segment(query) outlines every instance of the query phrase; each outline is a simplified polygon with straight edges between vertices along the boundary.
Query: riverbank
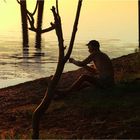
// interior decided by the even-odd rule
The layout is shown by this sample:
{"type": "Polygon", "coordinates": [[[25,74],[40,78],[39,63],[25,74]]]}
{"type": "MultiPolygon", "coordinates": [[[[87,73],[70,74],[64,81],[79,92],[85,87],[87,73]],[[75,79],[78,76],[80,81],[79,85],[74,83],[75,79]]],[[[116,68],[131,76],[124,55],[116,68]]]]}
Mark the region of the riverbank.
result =
{"type": "MultiPolygon", "coordinates": [[[[140,138],[139,129],[140,131],[140,106],[139,102],[140,98],[140,79],[140,53],[136,53],[120,57],[112,60],[115,72],[115,80],[117,86],[113,89],[105,91],[89,89],[85,89],[79,92],[66,96],[66,97],[53,100],[53,101],[48,111],[45,116],[41,122],[41,138],[107,138],[140,138]]],[[[0,89],[0,138],[26,138],[31,138],[31,124],[32,112],[37,106],[40,102],[46,90],[48,78],[43,78],[17,85],[2,89],[0,89]]],[[[59,83],[59,87],[67,87],[82,73],[87,72],[83,69],[78,69],[80,70],[68,72],[63,74],[61,79],[59,83]]]]}

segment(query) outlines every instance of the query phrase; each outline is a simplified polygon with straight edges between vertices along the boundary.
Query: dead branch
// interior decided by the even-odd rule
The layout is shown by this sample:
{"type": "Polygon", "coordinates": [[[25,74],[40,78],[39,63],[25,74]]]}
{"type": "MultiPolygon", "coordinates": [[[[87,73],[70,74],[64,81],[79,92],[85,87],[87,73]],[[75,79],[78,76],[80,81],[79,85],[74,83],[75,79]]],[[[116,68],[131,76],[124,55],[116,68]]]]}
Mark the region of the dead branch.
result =
{"type": "Polygon", "coordinates": [[[44,113],[48,108],[51,102],[55,92],[54,93],[57,84],[61,76],[64,66],[64,60],[63,62],[64,56],[64,52],[63,35],[61,25],[61,21],[59,16],[56,12],[54,7],[52,7],[52,11],[54,16],[55,24],[55,28],[59,44],[59,59],[56,71],[51,81],[48,86],[48,88],[42,101],[40,105],[38,106],[33,115],[33,134],[32,138],[34,139],[38,139],[39,137],[39,127],[40,119],[44,113]]]}
{"type": "Polygon", "coordinates": [[[30,12],[26,9],[27,15],[28,20],[30,24],[30,28],[29,29],[35,30],[34,21],[34,17],[33,17],[37,10],[38,5],[38,1],[37,0],[36,5],[34,11],[32,13],[30,12]]]}
{"type": "MultiPolygon", "coordinates": [[[[55,29],[55,24],[52,23],[51,26],[45,29],[43,29],[42,28],[41,33],[43,33],[49,32],[55,29]]],[[[31,25],[32,26],[28,29],[35,32],[37,32],[37,27],[36,29],[33,25],[32,27],[33,24],[31,20],[30,26],[31,25]]]]}
{"type": "Polygon", "coordinates": [[[77,30],[79,18],[81,9],[82,3],[83,0],[79,0],[77,11],[75,20],[73,28],[73,30],[70,42],[68,51],[65,57],[65,60],[63,61],[67,62],[67,60],[68,60],[70,56],[72,51],[75,38],[75,37],[77,30]]]}
{"type": "Polygon", "coordinates": [[[19,0],[16,1],[20,4],[21,4],[19,0]]]}
{"type": "MultiPolygon", "coordinates": [[[[26,9],[27,17],[28,20],[30,25],[30,29],[35,30],[34,21],[34,17],[33,17],[36,12],[38,6],[38,2],[37,0],[35,8],[32,14],[30,11],[29,13],[28,9],[26,9]]],[[[18,4],[22,5],[20,4],[22,3],[18,0],[17,0],[18,4]]]]}
{"type": "Polygon", "coordinates": [[[56,0],[56,9],[59,16],[59,11],[58,4],[58,0],[56,0]]]}
{"type": "MultiPolygon", "coordinates": [[[[38,30],[35,26],[34,24],[35,22],[34,16],[37,10],[39,2],[37,0],[36,5],[34,11],[32,13],[28,11],[30,10],[26,9],[27,14],[27,18],[29,22],[30,26],[29,30],[36,32],[38,32],[38,30]]],[[[55,29],[55,24],[52,24],[51,22],[51,26],[45,29],[43,29],[39,32],[41,33],[44,33],[49,32],[55,29]]],[[[22,3],[18,0],[17,0],[18,4],[22,5],[20,4],[22,3]]],[[[57,4],[57,9],[58,7],[58,1],[56,2],[57,4]]]]}

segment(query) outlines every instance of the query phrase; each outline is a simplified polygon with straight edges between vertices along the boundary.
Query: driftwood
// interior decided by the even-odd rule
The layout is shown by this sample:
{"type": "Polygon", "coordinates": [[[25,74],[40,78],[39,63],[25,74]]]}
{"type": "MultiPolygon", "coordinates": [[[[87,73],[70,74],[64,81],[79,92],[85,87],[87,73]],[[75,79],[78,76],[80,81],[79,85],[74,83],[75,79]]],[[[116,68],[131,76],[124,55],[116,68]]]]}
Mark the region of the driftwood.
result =
{"type": "Polygon", "coordinates": [[[33,116],[32,125],[33,129],[33,133],[32,138],[34,139],[38,139],[39,137],[39,128],[40,120],[43,115],[48,108],[51,102],[56,91],[55,90],[58,83],[61,77],[61,75],[63,71],[65,64],[69,58],[71,54],[74,42],[77,29],[79,17],[82,4],[82,0],[79,0],[78,6],[77,8],[77,12],[74,25],[71,39],[68,51],[65,57],[64,53],[65,49],[64,44],[62,28],[61,19],[59,15],[58,5],[58,1],[56,0],[56,8],[58,9],[55,9],[55,7],[52,7],[52,12],[54,17],[55,25],[55,29],[58,40],[59,52],[59,57],[57,66],[56,71],[49,84],[47,90],[43,99],[39,106],[38,106],[34,112],[33,116]]]}

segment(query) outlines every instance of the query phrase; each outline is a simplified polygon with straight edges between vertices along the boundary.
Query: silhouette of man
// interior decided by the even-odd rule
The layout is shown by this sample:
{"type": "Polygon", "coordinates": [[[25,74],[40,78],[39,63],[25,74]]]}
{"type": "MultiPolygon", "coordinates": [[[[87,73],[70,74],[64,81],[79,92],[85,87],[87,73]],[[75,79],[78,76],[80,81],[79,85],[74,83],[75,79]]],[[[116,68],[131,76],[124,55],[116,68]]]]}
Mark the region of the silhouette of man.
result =
{"type": "Polygon", "coordinates": [[[88,44],[86,44],[88,47],[90,55],[82,61],[76,61],[75,59],[71,58],[70,57],[69,62],[74,64],[80,67],[84,67],[92,73],[89,75],[81,75],[69,88],[64,90],[65,92],[74,91],[85,87],[84,84],[84,82],[89,83],[91,85],[93,85],[102,88],[107,88],[114,85],[114,72],[112,64],[110,58],[104,53],[100,51],[100,46],[99,42],[95,40],[90,40],[88,44]],[[91,63],[93,64],[90,66],[87,65],[91,63]]]}

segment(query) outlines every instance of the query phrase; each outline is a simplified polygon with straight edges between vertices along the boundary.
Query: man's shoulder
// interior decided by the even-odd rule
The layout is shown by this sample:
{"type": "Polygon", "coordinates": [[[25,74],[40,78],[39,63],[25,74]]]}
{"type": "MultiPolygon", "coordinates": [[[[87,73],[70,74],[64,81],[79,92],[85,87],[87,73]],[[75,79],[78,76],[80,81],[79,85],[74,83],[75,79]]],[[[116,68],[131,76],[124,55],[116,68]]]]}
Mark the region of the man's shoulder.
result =
{"type": "Polygon", "coordinates": [[[101,55],[109,57],[105,52],[100,51],[100,55],[101,55]]]}
{"type": "Polygon", "coordinates": [[[108,55],[105,53],[101,51],[98,52],[94,54],[93,54],[95,58],[98,57],[110,59],[108,55]]]}
{"type": "Polygon", "coordinates": [[[94,52],[89,55],[94,56],[103,56],[101,55],[106,56],[107,56],[107,54],[101,51],[97,51],[99,52],[94,52]]]}

